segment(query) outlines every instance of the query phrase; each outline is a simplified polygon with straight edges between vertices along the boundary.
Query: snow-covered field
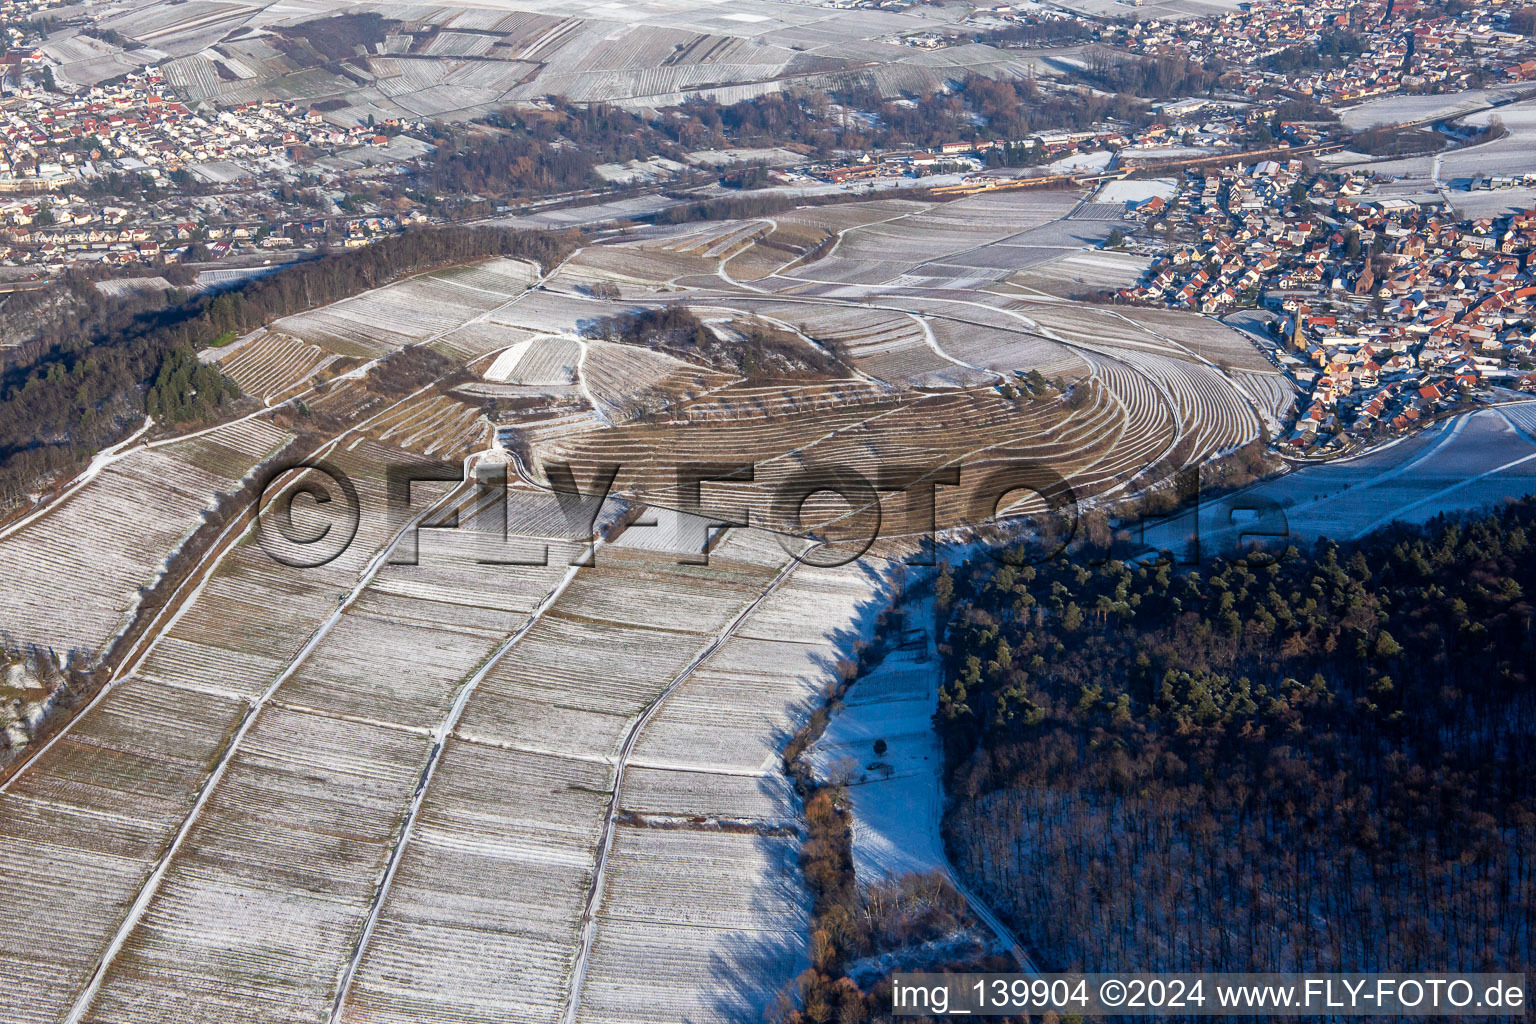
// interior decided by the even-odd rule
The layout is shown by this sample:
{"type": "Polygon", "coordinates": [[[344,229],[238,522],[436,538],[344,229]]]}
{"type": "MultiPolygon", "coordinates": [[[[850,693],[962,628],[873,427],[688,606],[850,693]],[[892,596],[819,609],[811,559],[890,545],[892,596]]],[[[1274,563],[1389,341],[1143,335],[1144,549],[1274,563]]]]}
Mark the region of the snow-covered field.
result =
{"type": "Polygon", "coordinates": [[[1103,170],[1109,166],[1114,154],[1108,151],[1094,151],[1094,152],[1074,154],[1051,162],[1045,167],[1049,173],[1062,173],[1091,170],[1098,171],[1103,170]]]}
{"type": "Polygon", "coordinates": [[[1513,91],[1508,89],[1485,89],[1443,94],[1428,94],[1422,95],[1399,93],[1371,99],[1343,110],[1340,115],[1341,122],[1352,131],[1360,131],[1377,125],[1451,116],[1479,110],[1513,95],[1513,91]]]}
{"type": "Polygon", "coordinates": [[[1493,190],[1485,190],[1464,192],[1457,190],[1448,193],[1448,198],[1458,217],[1471,219],[1499,217],[1507,213],[1526,210],[1536,204],[1536,186],[1493,190]]]}
{"type": "Polygon", "coordinates": [[[878,667],[855,682],[815,750],[815,764],[821,778],[847,779],[854,810],[853,845],[856,875],[861,882],[873,882],[911,872],[948,871],[939,828],[943,807],[941,784],[942,758],[932,720],[937,704],[940,667],[930,639],[932,630],[925,627],[921,649],[891,652],[878,667]],[[883,753],[875,753],[875,743],[884,742],[883,753]]]}
{"type": "Polygon", "coordinates": [[[275,320],[272,328],[337,354],[365,358],[376,358],[406,345],[437,341],[472,323],[488,320],[492,312],[522,294],[537,272],[523,260],[497,259],[469,267],[418,275],[324,307],[275,320]]]}
{"type": "MultiPolygon", "coordinates": [[[[404,15],[417,35],[392,34],[370,60],[348,65],[347,75],[316,67],[299,73],[267,39],[270,30],[333,12],[325,4],[277,2],[164,4],[145,0],[117,0],[105,6],[100,25],[150,48],[125,55],[119,47],[59,32],[47,45],[69,81],[91,84],[121,73],[139,54],[166,65],[169,76],[190,103],[215,102],[224,105],[272,97],[307,101],[333,100],[326,120],[340,125],[401,115],[462,120],[555,94],[576,102],[605,102],[656,108],[681,104],[688,96],[709,96],[726,103],[787,88],[834,89],[856,68],[887,96],[934,91],[956,76],[1027,77],[1032,61],[1015,51],[977,44],[952,46],[938,52],[890,44],[902,34],[938,30],[964,19],[962,10],[857,11],[797,3],[759,3],[725,7],[708,0],[667,0],[639,5],[549,2],[485,3],[468,6],[390,5],[373,0],[353,5],[358,12],[404,15]],[[412,59],[402,59],[414,39],[418,45],[412,59]]],[[[1162,15],[1221,7],[1210,0],[1155,0],[1145,9],[1162,15]]]]}
{"type": "Polygon", "coordinates": [[[291,435],[262,421],[246,421],[217,428],[199,437],[152,448],[134,446],[101,463],[76,494],[22,525],[0,530],[0,572],[7,581],[7,608],[0,630],[11,644],[43,644],[63,655],[74,650],[99,651],[127,622],[139,600],[139,590],[157,580],[168,557],[197,529],[221,493],[234,490],[248,473],[287,443],[291,435]]]}
{"type": "MultiPolygon", "coordinates": [[[[1532,147],[1536,144],[1536,99],[1528,99],[1491,109],[1478,109],[1477,93],[1469,93],[1437,98],[1447,101],[1463,97],[1456,108],[1475,110],[1457,123],[1484,128],[1495,117],[1504,125],[1505,133],[1499,138],[1439,154],[1358,164],[1374,174],[1434,176],[1447,185],[1464,184],[1467,179],[1500,174],[1518,175],[1530,172],[1532,147]]],[[[1454,190],[1449,193],[1453,203],[1466,194],[1454,190]]],[[[1502,98],[1502,94],[1493,93],[1490,98],[1502,98]]],[[[1434,99],[1438,97],[1415,97],[1415,99],[1434,99]]]]}
{"type": "Polygon", "coordinates": [[[1139,21],[1152,19],[1163,20],[1173,20],[1217,14],[1232,9],[1237,5],[1226,0],[1148,0],[1142,6],[1128,7],[1116,0],[1063,0],[1057,6],[1073,11],[1106,18],[1133,18],[1139,21]]]}
{"type": "MultiPolygon", "coordinates": [[[[1268,547],[1276,534],[1304,544],[1322,536],[1347,540],[1396,520],[1421,523],[1440,513],[1469,510],[1536,493],[1536,403],[1480,411],[1458,417],[1371,454],[1345,461],[1302,466],[1281,477],[1202,505],[1198,512],[1199,544],[1203,554],[1219,554],[1248,542],[1244,535],[1268,547]]],[[[1147,543],[1181,553],[1191,553],[1195,512],[1147,527],[1147,543]]]]}
{"type": "Polygon", "coordinates": [[[1174,179],[1164,178],[1138,180],[1130,179],[1106,183],[1095,196],[1095,201],[1102,203],[1116,203],[1139,202],[1158,196],[1167,200],[1172,198],[1177,192],[1178,183],[1174,179]]]}

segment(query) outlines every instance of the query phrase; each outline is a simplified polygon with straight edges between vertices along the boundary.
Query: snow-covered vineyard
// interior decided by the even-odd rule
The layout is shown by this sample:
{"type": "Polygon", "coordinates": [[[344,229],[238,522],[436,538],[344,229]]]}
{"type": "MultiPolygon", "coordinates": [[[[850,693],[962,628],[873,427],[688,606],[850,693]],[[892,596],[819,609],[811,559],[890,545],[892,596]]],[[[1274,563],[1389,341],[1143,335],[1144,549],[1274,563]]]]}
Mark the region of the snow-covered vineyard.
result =
{"type": "Polygon", "coordinates": [[[663,0],[635,9],[490,0],[472,7],[366,2],[350,5],[353,13],[393,19],[398,29],[350,60],[297,72],[282,30],[332,12],[334,7],[315,2],[159,3],[152,0],[110,0],[96,17],[105,34],[57,34],[46,44],[64,79],[91,86],[152,59],[189,103],[207,101],[226,106],[271,97],[321,103],[336,124],[357,124],[369,118],[467,119],[555,94],[573,101],[657,106],[680,105],[687,96],[710,95],[726,103],[792,88],[833,90],[857,73],[888,96],[934,91],[951,79],[972,73],[1018,80],[1053,68],[1013,50],[975,43],[938,52],[894,42],[901,35],[954,23],[964,16],[956,10],[919,15],[896,11],[871,12],[793,3],[757,3],[728,11],[706,0],[663,0]]]}
{"type": "MultiPolygon", "coordinates": [[[[128,443],[0,537],[0,564],[15,595],[0,626],[13,642],[97,656],[134,623],[104,688],[0,785],[9,884],[0,893],[0,1019],[19,1024],[241,1020],[407,1024],[440,1021],[752,1021],[808,961],[810,898],[800,874],[801,809],[781,757],[888,600],[924,510],[889,488],[879,492],[883,539],[867,557],[834,569],[799,563],[806,532],[851,511],[832,502],[787,509],[773,500],[784,482],[844,470],[921,479],[1030,461],[1062,476],[1080,499],[1138,490],[1149,467],[1195,466],[1252,441],[1291,411],[1284,383],[1241,333],[1196,315],[1072,302],[1090,242],[1115,227],[1102,213],[1077,219],[1077,196],[1012,194],[933,204],[892,200],[801,210],[762,220],[636,229],[585,246],[548,273],[511,259],[425,274],[294,316],[207,353],[256,400],[240,420],[180,439],[128,443]],[[215,507],[298,439],[301,402],[306,444],[357,487],[362,512],[355,539],[337,559],[307,570],[276,562],[241,517],[195,558],[171,559],[215,507]],[[836,371],[772,377],[616,340],[593,327],[605,317],[681,303],[724,338],[751,326],[841,361],[836,371]],[[702,566],[675,470],[684,462],[755,466],[754,479],[704,487],[707,504],[752,518],[720,534],[702,566]],[[466,485],[422,489],[409,510],[387,508],[389,466],[463,466],[511,481],[504,497],[466,485]],[[615,465],[612,495],[583,509],[547,489],[569,471],[584,493],[615,465]],[[412,346],[437,377],[389,381],[390,357],[412,346]],[[168,562],[185,576],[151,615],[133,616],[168,562]],[[410,531],[412,518],[458,509],[460,529],[410,531]]],[[[1504,493],[1529,481],[1530,412],[1514,406],[1412,443],[1411,454],[1456,489],[1453,465],[1472,468],[1461,493],[1504,493]],[[1458,460],[1454,440],[1524,439],[1516,455],[1458,460]]],[[[939,526],[975,523],[980,483],[938,488],[939,526]]],[[[1330,481],[1289,485],[1299,512],[1324,516],[1330,481]]],[[[529,53],[558,42],[561,20],[521,27],[529,53]]],[[[1363,461],[1341,486],[1386,487],[1390,470],[1363,461]]]]}
{"type": "Polygon", "coordinates": [[[127,625],[138,603],[139,591],[157,581],[167,557],[194,532],[222,493],[234,490],[258,464],[284,447],[290,435],[266,422],[247,419],[185,440],[151,447],[131,442],[97,459],[69,498],[0,530],[0,570],[7,580],[8,606],[0,631],[11,644],[43,644],[62,654],[76,650],[99,651],[127,625]]]}

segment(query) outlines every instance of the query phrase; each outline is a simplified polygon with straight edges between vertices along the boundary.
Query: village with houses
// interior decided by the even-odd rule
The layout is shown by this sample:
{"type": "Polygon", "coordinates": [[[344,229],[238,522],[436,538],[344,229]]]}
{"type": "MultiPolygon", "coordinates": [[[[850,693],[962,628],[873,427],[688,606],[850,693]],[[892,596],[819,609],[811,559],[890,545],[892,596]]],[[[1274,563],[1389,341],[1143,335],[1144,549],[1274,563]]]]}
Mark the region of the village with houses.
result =
{"type": "Polygon", "coordinates": [[[340,127],[327,122],[320,111],[287,100],[254,101],[225,109],[194,111],[174,96],[157,69],[149,65],[114,82],[63,94],[31,82],[48,68],[40,51],[32,49],[8,53],[6,66],[24,69],[7,80],[0,125],[0,265],[52,269],[76,263],[172,265],[192,255],[205,262],[244,252],[281,252],[325,236],[337,245],[360,245],[426,219],[419,211],[346,217],[319,192],[313,209],[283,208],[269,198],[273,182],[298,178],[300,155],[378,150],[406,130],[422,131],[423,125],[397,122],[340,127]],[[241,188],[217,187],[245,179],[241,188]]]}
{"type": "MultiPolygon", "coordinates": [[[[1346,112],[1365,101],[1406,102],[1391,129],[1418,131],[1407,145],[1465,146],[1497,136],[1497,124],[1462,124],[1431,101],[1477,87],[1515,89],[1536,77],[1536,48],[1507,3],[1426,5],[1400,0],[1258,0],[1202,17],[1098,17],[998,3],[975,5],[965,22],[990,30],[1023,24],[1093,26],[1094,47],[1190,67],[1221,67],[1205,94],[1154,99],[1141,116],[988,139],[983,131],[921,149],[850,151],[810,160],[782,147],[723,159],[721,169],[766,153],[765,185],[805,189],[932,185],[934,195],[969,195],[998,188],[1092,186],[1134,177],[1158,181],[1126,205],[1127,229],[1111,243],[1148,259],[1141,281],[1102,296],[1116,302],[1173,306],[1216,317],[1259,308],[1274,315],[1256,339],[1299,396],[1280,445],[1296,453],[1335,455],[1404,432],[1477,394],[1536,389],[1529,327],[1536,281],[1524,261],[1536,240],[1531,213],[1464,220],[1433,194],[1404,198],[1378,192],[1391,173],[1319,163],[1317,156],[1362,143],[1346,112]]],[[[56,6],[6,2],[6,50],[0,81],[0,262],[24,282],[73,266],[154,268],[179,263],[270,263],[325,246],[359,246],[439,218],[402,199],[394,208],[349,202],[353,171],[402,166],[431,151],[432,126],[420,119],[367,117],[363,122],[299,100],[269,98],[224,105],[185,98],[155,64],[86,87],[55,82],[54,63],[15,15],[56,6]]],[[[687,164],[661,157],[597,166],[592,193],[667,187],[709,168],[708,154],[690,154],[687,164]]],[[[1507,189],[1536,184],[1536,172],[1471,178],[1464,188],[1507,189]]],[[[924,50],[954,46],[955,34],[924,33],[903,41],[924,50]]],[[[1082,85],[1042,79],[1044,93],[1067,96],[1082,85]]],[[[1089,68],[1103,61],[1097,50],[1074,57],[1089,68]]],[[[879,120],[867,112],[840,108],[838,116],[879,120]]]]}
{"type": "Polygon", "coordinates": [[[1521,6],[1508,0],[1480,0],[1475,4],[1435,5],[1407,0],[1262,0],[1201,18],[1139,21],[1107,33],[1107,40],[1131,52],[1154,57],[1178,56],[1200,62],[1215,59],[1233,67],[1224,83],[1252,96],[1276,89],[1333,107],[1399,91],[1446,91],[1500,77],[1521,82],[1536,77],[1536,63],[1530,60],[1528,37],[1510,27],[1507,15],[1521,6]]]}
{"type": "Polygon", "coordinates": [[[1297,387],[1299,417],[1283,443],[1294,450],[1333,454],[1409,429],[1478,395],[1487,400],[1501,390],[1536,391],[1536,352],[1530,330],[1536,315],[1536,280],[1527,261],[1536,244],[1536,208],[1493,219],[1457,220],[1438,203],[1364,196],[1371,182],[1365,173],[1309,174],[1296,162],[1265,161],[1248,167],[1186,176],[1171,203],[1156,195],[1138,205],[1138,215],[1195,240],[1172,248],[1151,265],[1141,283],[1118,294],[1125,302],[1161,304],[1217,316],[1260,305],[1282,315],[1269,321],[1267,351],[1297,387]]]}

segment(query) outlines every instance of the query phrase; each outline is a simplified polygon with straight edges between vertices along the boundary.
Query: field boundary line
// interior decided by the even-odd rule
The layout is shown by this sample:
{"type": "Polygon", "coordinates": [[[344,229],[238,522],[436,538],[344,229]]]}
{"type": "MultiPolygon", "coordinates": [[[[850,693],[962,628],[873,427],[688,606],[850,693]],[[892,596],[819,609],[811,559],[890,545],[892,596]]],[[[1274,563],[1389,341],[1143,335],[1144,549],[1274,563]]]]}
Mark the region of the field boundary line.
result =
{"type": "Polygon", "coordinates": [[[400,540],[457,495],[461,488],[455,488],[403,525],[372,558],[346,595],[311,634],[309,638],[262,694],[248,702],[239,725],[220,753],[217,763],[199,788],[196,800],[169,843],[156,860],[154,868],[140,886],[139,893],[99,961],[86,986],[77,997],[65,1022],[69,1024],[79,1024],[92,1007],[108,972],[129,936],[137,928],[181,848],[261,712],[269,704],[281,685],[294,675],[309,656],[325,639],[344,614],[372,581],[400,540]]]}
{"type": "MultiPolygon", "coordinates": [[[[449,711],[430,734],[433,742],[397,837],[392,846],[385,870],[377,886],[362,930],[352,953],[339,978],[329,1020],[334,1024],[340,1021],[359,966],[375,931],[378,919],[392,886],[402,855],[412,836],[419,813],[449,737],[454,731],[471,697],[479,685],[525,635],[533,629],[575,578],[582,565],[572,565],[519,626],[461,686],[449,711]]],[[[592,541],[595,549],[602,544],[601,537],[592,541]]]]}
{"type": "Polygon", "coordinates": [[[730,639],[754,611],[787,580],[801,562],[792,554],[771,581],[720,630],[641,712],[631,726],[616,757],[613,784],[595,860],[591,884],[581,918],[582,924],[571,975],[571,986],[566,1009],[561,1018],[563,1024],[576,1024],[587,965],[596,933],[597,918],[605,886],[607,858],[612,846],[628,760],[645,726],[677,688],[684,683],[730,639]]]}

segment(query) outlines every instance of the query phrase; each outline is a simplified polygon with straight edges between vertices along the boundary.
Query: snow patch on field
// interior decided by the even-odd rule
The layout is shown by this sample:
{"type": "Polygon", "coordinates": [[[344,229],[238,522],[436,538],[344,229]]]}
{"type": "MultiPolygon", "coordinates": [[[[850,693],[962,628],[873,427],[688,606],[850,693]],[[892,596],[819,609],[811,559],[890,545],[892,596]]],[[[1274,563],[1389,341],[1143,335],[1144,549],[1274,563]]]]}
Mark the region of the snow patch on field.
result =
{"type": "MultiPolygon", "coordinates": [[[[913,872],[948,871],[939,825],[942,815],[941,754],[931,718],[937,704],[938,662],[931,648],[931,640],[926,634],[921,649],[892,651],[879,666],[851,686],[842,710],[833,718],[815,751],[815,765],[821,778],[847,777],[854,812],[853,847],[856,876],[865,883],[913,872]],[[884,753],[874,753],[876,741],[885,741],[884,753]]],[[[920,616],[926,619],[931,609],[926,604],[920,616]]]]}
{"type": "Polygon", "coordinates": [[[1360,131],[1377,125],[1447,116],[1479,110],[1513,94],[1508,90],[1468,90],[1461,93],[1425,95],[1396,94],[1366,101],[1341,112],[1340,119],[1345,127],[1353,131],[1360,131]]]}
{"type": "Polygon", "coordinates": [[[544,384],[565,384],[573,382],[582,346],[578,339],[560,334],[541,334],[516,343],[499,354],[482,375],[485,380],[503,383],[544,384]]]}
{"type": "Polygon", "coordinates": [[[1136,180],[1129,179],[1107,183],[1096,196],[1095,202],[1108,203],[1140,202],[1159,196],[1167,200],[1172,199],[1177,190],[1177,184],[1175,180],[1168,178],[1136,180]]]}
{"type": "Polygon", "coordinates": [[[1088,153],[1076,154],[1054,161],[1047,165],[1047,170],[1052,173],[1063,173],[1082,170],[1103,170],[1107,168],[1114,155],[1108,151],[1097,151],[1088,153]]]}
{"type": "Polygon", "coordinates": [[[1319,537],[1349,539],[1396,521],[1421,524],[1439,514],[1465,512],[1536,493],[1536,446],[1530,442],[1530,426],[1536,419],[1535,402],[1472,412],[1359,458],[1305,466],[1288,474],[1203,505],[1196,511],[1147,527],[1146,540],[1156,547],[1190,554],[1198,514],[1200,552],[1208,555],[1227,551],[1251,538],[1268,546],[1277,535],[1303,544],[1319,537]]]}

